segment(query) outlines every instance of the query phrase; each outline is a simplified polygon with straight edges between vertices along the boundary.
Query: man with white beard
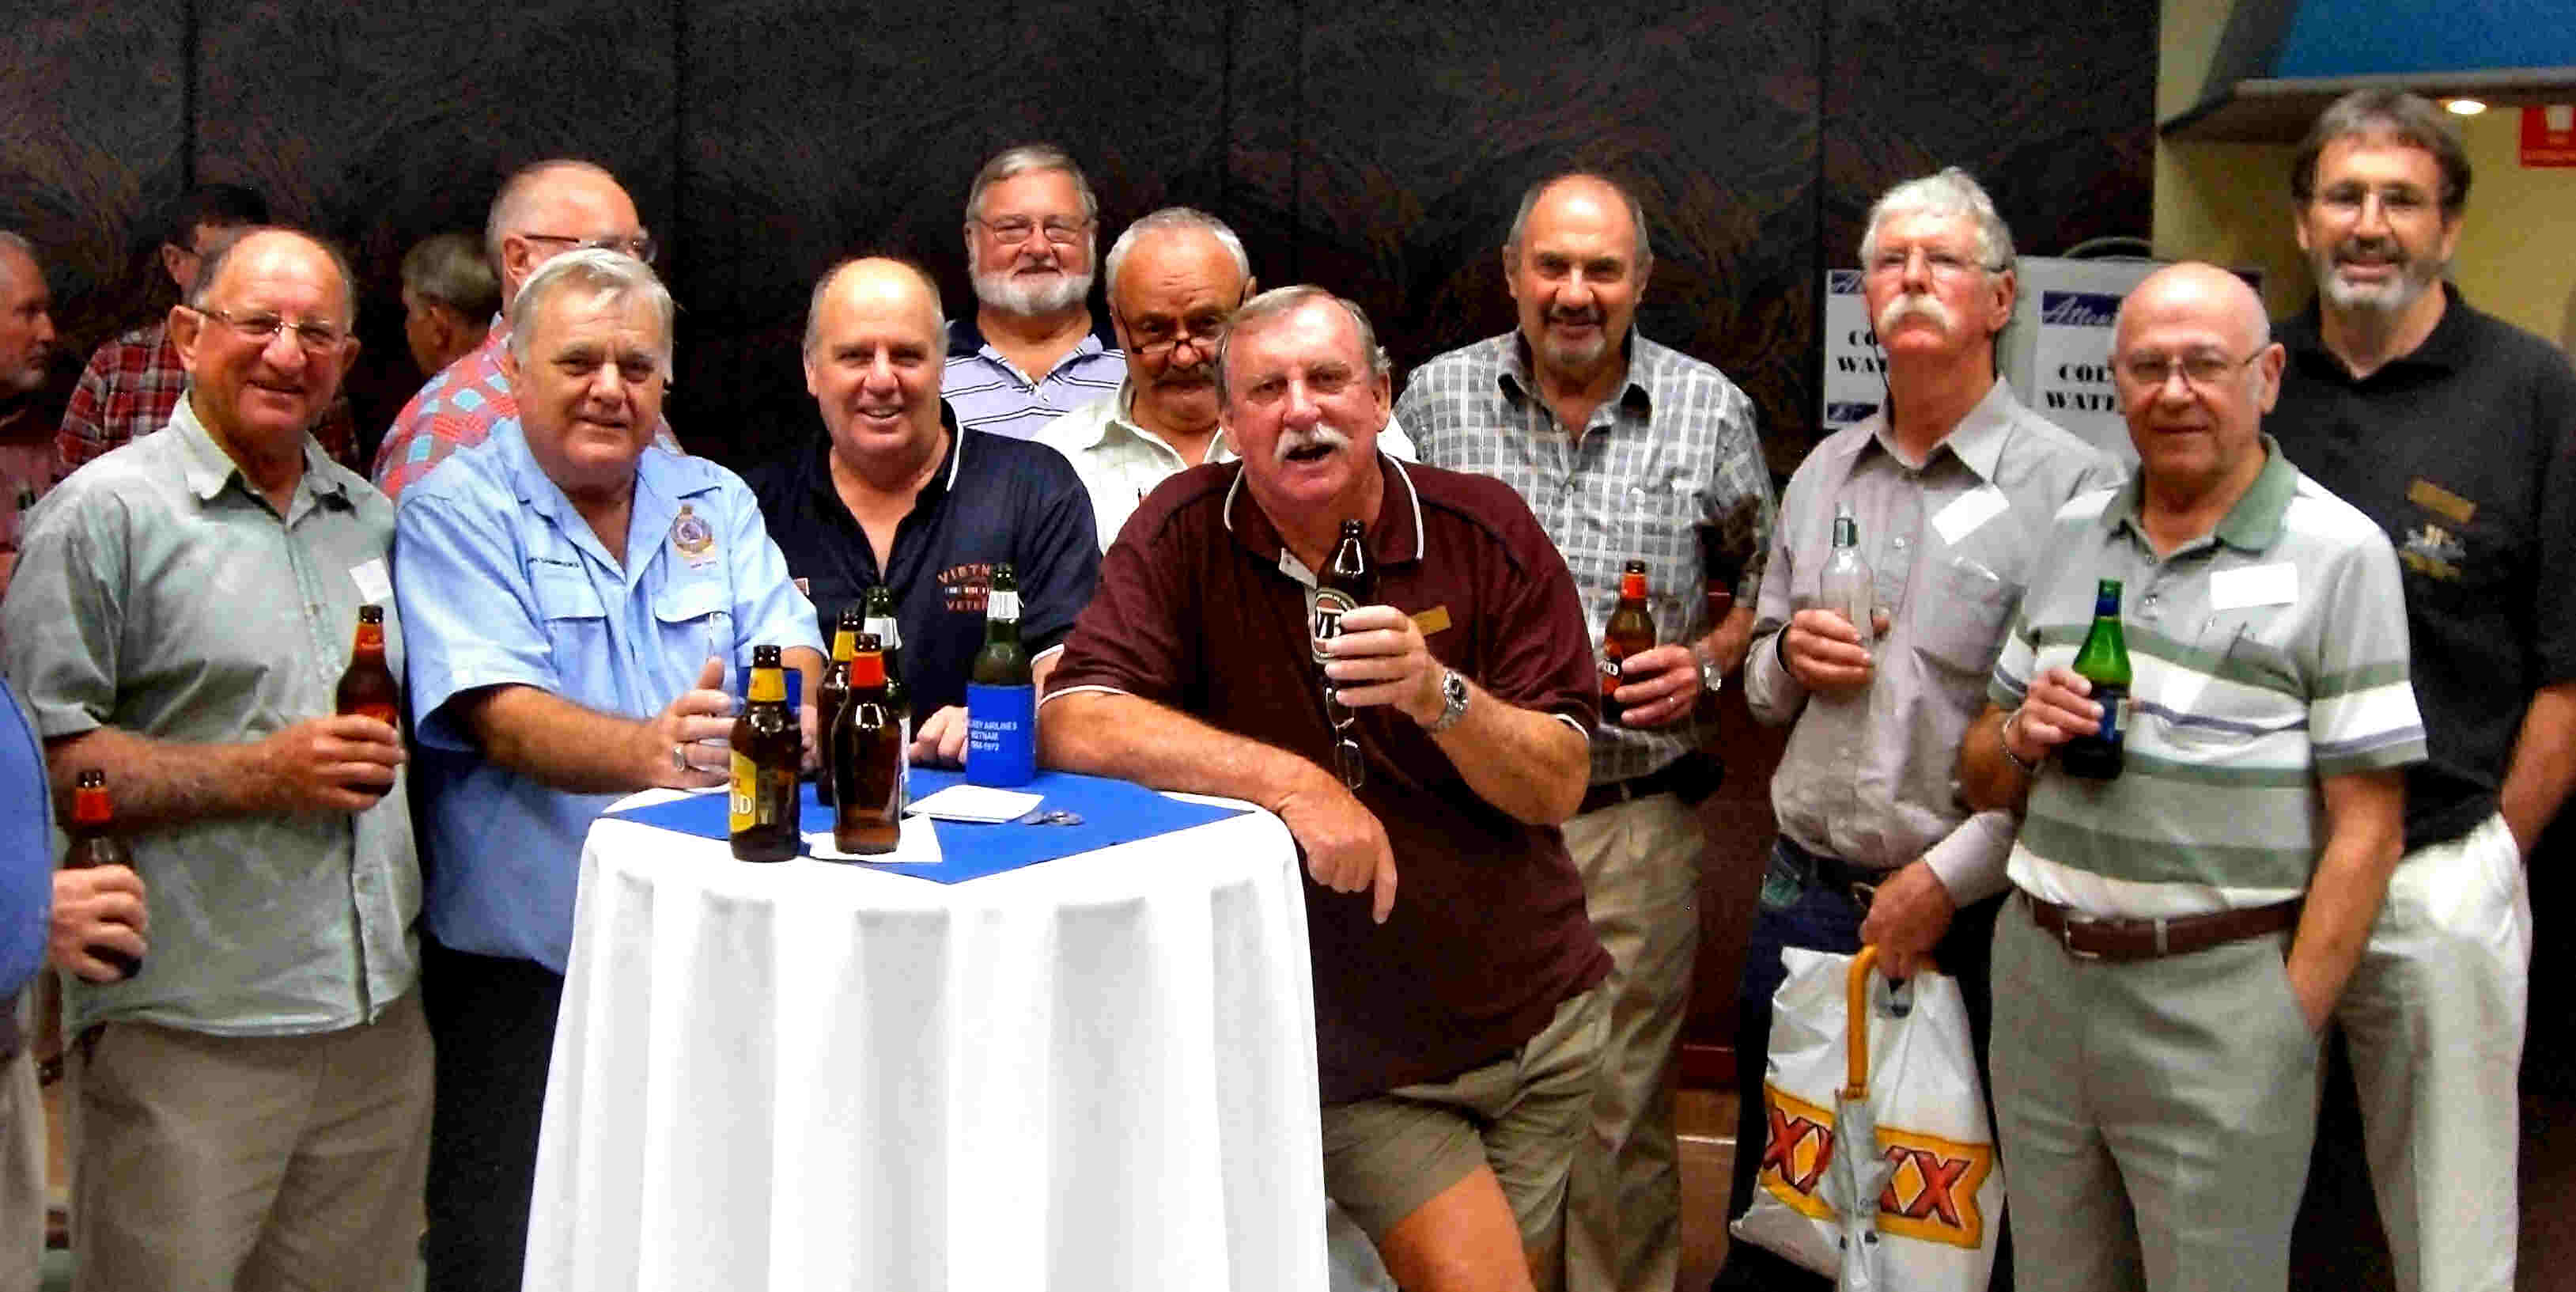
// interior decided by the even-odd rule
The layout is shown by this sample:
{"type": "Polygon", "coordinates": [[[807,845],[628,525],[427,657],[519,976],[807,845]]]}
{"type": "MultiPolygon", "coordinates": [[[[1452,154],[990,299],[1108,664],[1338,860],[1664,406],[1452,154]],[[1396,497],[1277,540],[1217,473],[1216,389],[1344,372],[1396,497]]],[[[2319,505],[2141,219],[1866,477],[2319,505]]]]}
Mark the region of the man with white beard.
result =
{"type": "Polygon", "coordinates": [[[1026,144],[999,153],[979,170],[969,190],[963,235],[978,308],[973,316],[952,322],[942,391],[962,429],[1028,439],[1063,413],[1117,391],[1127,369],[1122,355],[1102,341],[1087,303],[1096,261],[1097,199],[1074,159],[1051,144],[1026,144]]]}
{"type": "MultiPolygon", "coordinates": [[[[2293,161],[2294,232],[2318,283],[2316,303],[2275,330],[2288,355],[2276,407],[2264,425],[2300,470],[2378,522],[2398,551],[2428,760],[2407,770],[2404,853],[2363,956],[2334,1012],[2350,1055],[2369,1167],[2399,1289],[2508,1289],[2515,1283],[2518,1077],[2533,925],[2523,863],[2576,778],[2576,464],[2576,374],[2547,342],[2470,307],[2442,276],[2457,242],[2472,172],[2464,149],[2432,103],[2391,89],[2348,94],[2321,115],[2293,161]]],[[[2320,1136],[2321,1161],[2349,1141],[2320,1136]]]]}

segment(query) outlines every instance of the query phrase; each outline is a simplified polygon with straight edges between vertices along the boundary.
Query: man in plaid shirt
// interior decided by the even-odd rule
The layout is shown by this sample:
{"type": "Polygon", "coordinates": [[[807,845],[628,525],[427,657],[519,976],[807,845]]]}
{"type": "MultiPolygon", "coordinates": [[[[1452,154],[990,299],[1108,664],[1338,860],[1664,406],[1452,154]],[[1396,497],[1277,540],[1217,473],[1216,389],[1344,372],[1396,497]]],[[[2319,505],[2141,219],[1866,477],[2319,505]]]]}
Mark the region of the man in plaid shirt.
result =
{"type": "Polygon", "coordinates": [[[1658,646],[1623,660],[1615,693],[1625,717],[1603,721],[1591,745],[1590,789],[1563,836],[1582,873],[1592,926],[1617,963],[1605,987],[1612,1005],[1591,1112],[1591,1142],[1577,1148],[1567,1194],[1566,1286],[1572,1289],[1670,1289],[1679,1265],[1679,1184],[1670,1077],[1696,950],[1700,828],[1692,808],[1715,784],[1717,768],[1702,755],[1698,700],[1743,660],[1773,502],[1749,399],[1713,367],[1641,337],[1631,324],[1652,261],[1643,211],[1623,187],[1596,175],[1567,173],[1528,190],[1502,251],[1507,286],[1519,309],[1519,329],[1437,357],[1415,373],[1396,409],[1428,464],[1495,475],[1523,495],[1571,567],[1595,642],[1618,599],[1624,562],[1645,560],[1658,646]],[[1698,622],[1706,568],[1697,532],[1711,526],[1721,549],[1744,554],[1735,609],[1716,625],[1698,622]]]}
{"type": "MultiPolygon", "coordinates": [[[[564,252],[588,246],[620,251],[650,265],[657,250],[630,197],[609,171],[586,161],[558,159],[533,163],[510,176],[496,196],[486,226],[486,249],[501,279],[501,314],[495,314],[483,342],[431,378],[399,413],[375,455],[372,482],[389,497],[395,497],[456,451],[485,442],[497,422],[518,417],[518,406],[502,361],[511,330],[505,313],[521,286],[547,261],[564,252]]],[[[682,451],[665,422],[656,421],[655,442],[675,454],[682,451]]]]}
{"type": "MultiPolygon", "coordinates": [[[[187,379],[177,351],[166,334],[166,319],[160,319],[118,335],[95,350],[79,380],[56,437],[55,480],[132,439],[158,431],[168,423],[187,379]]],[[[167,211],[159,260],[183,300],[193,289],[201,263],[247,228],[269,223],[268,206],[257,192],[237,185],[209,183],[184,195],[167,211]]],[[[345,396],[336,397],[312,432],[335,461],[356,468],[357,448],[354,420],[345,396]]]]}

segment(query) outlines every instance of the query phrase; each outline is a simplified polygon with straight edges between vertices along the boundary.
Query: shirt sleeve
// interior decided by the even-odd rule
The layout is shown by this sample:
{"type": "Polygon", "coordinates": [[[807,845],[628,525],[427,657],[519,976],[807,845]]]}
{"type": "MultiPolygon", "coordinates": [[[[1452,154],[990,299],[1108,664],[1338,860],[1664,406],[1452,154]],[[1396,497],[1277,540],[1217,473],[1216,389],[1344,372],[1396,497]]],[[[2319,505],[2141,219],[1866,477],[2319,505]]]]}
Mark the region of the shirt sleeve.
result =
{"type": "Polygon", "coordinates": [[[102,452],[106,446],[106,435],[103,422],[109,399],[109,382],[105,362],[111,357],[113,343],[94,352],[81,375],[65,411],[56,439],[55,477],[57,481],[102,452]]]}
{"type": "Polygon", "coordinates": [[[2409,677],[2409,638],[2402,583],[2394,553],[2383,535],[2373,526],[2362,541],[2325,569],[2319,595],[2327,599],[2319,614],[2310,674],[2308,712],[2313,764],[2319,777],[2399,767],[2425,759],[2425,735],[2409,677]]]}
{"type": "Polygon", "coordinates": [[[398,506],[394,552],[395,589],[407,658],[407,687],[415,730],[424,745],[465,752],[476,747],[469,734],[453,725],[444,706],[459,694],[499,685],[525,685],[560,694],[562,686],[529,573],[518,550],[509,505],[496,506],[483,496],[440,491],[410,495],[398,506]]]}
{"type": "Polygon", "coordinates": [[[2002,892],[2008,885],[2007,864],[2016,829],[2012,814],[1998,809],[1971,814],[1947,835],[1927,849],[1925,858],[1956,906],[1964,906],[2002,892]]]}
{"type": "Polygon", "coordinates": [[[1714,495],[1718,507],[1705,519],[1718,527],[1725,551],[1747,553],[1734,590],[1739,604],[1753,604],[1757,599],[1770,550],[1769,539],[1774,527],[1776,506],[1768,470],[1759,439],[1752,401],[1732,386],[1719,418],[1714,495]]]}
{"type": "Polygon", "coordinates": [[[1566,562],[1516,491],[1495,482],[1494,499],[1483,504],[1510,551],[1522,564],[1517,577],[1497,580],[1506,589],[1494,614],[1478,625],[1485,647],[1483,675],[1475,679],[1487,692],[1517,707],[1564,717],[1589,737],[1599,723],[1599,682],[1580,595],[1566,562]]]}
{"type": "Polygon", "coordinates": [[[726,481],[720,488],[729,532],[723,538],[724,550],[733,556],[731,579],[734,601],[731,609],[736,629],[733,665],[747,665],[752,644],[776,644],[784,648],[807,647],[828,655],[816,610],[806,595],[798,591],[788,573],[784,555],[768,531],[762,511],[752,490],[738,479],[726,481]]]}
{"type": "Polygon", "coordinates": [[[1192,528],[1173,522],[1166,507],[1149,499],[1122,531],[1125,538],[1100,559],[1098,586],[1088,605],[1081,610],[1049,680],[1048,699],[1078,688],[1124,692],[1171,707],[1182,707],[1184,698],[1196,688],[1202,654],[1196,603],[1205,553],[1194,550],[1192,528]]]}
{"type": "Polygon", "coordinates": [[[1769,725],[1783,725],[1795,719],[1806,701],[1807,691],[1787,669],[1781,658],[1779,637],[1796,611],[1792,592],[1795,564],[1790,538],[1796,529],[1795,512],[1809,504],[1801,478],[1792,476],[1782,508],[1774,514],[1768,536],[1769,553],[1763,564],[1756,606],[1756,619],[1743,673],[1748,708],[1757,719],[1769,725]]]}
{"type": "Polygon", "coordinates": [[[92,476],[59,488],[25,536],[17,565],[0,608],[0,658],[44,739],[74,736],[107,725],[114,716],[125,610],[122,584],[99,573],[126,569],[126,503],[107,489],[90,487],[92,476]]]}
{"type": "Polygon", "coordinates": [[[1032,658],[1062,647],[1098,583],[1101,559],[1091,495],[1070,463],[1052,449],[1027,455],[1034,506],[1022,510],[1016,521],[1011,547],[1022,597],[1022,638],[1032,658]]]}

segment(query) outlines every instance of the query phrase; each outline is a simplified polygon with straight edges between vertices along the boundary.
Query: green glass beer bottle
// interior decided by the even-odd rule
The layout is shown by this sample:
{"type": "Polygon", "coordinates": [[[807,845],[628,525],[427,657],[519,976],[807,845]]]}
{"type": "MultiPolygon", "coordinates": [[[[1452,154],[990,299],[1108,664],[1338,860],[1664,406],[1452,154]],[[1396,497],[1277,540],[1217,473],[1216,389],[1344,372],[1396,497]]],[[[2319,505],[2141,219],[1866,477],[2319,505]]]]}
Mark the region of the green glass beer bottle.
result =
{"type": "Polygon", "coordinates": [[[2067,774],[2104,781],[2118,777],[2123,770],[2125,733],[2129,725],[2132,672],[2120,618],[2121,581],[2105,578],[2099,582],[2094,620],[2074,660],[2072,670],[2091,684],[2091,698],[2103,707],[2097,735],[2073,737],[2060,748],[2060,761],[2067,774]]]}

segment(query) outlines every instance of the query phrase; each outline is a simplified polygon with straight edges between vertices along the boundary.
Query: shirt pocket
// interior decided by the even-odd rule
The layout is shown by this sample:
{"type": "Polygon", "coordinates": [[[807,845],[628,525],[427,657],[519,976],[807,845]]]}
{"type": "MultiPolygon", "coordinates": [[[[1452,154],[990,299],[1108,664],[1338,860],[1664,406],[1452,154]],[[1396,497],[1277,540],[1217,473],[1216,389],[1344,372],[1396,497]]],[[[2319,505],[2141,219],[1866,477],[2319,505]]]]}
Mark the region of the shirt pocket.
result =
{"type": "Polygon", "coordinates": [[[529,569],[531,593],[559,671],[588,666],[604,658],[607,632],[606,609],[599,592],[580,567],[551,564],[532,564],[529,569]]]}
{"type": "Polygon", "coordinates": [[[2191,650],[2175,665],[2166,667],[2158,696],[2138,697],[2149,705],[2158,738],[2178,753],[2205,758],[2254,754],[2262,744],[2292,738],[2304,745],[2307,713],[2298,670],[2285,644],[2274,640],[2275,630],[2290,623],[2285,605],[2212,612],[2193,635],[2191,650]]]}
{"type": "Polygon", "coordinates": [[[700,662],[709,655],[723,658],[729,667],[736,665],[736,637],[728,587],[723,580],[709,576],[677,579],[661,589],[654,598],[653,611],[666,658],[691,661],[687,670],[694,675],[700,662]]]}
{"type": "Polygon", "coordinates": [[[1937,557],[1904,612],[1910,617],[1913,647],[1933,664],[1957,672],[1984,675],[1992,670],[2015,599],[2013,586],[1974,561],[1954,556],[1937,557]]]}

